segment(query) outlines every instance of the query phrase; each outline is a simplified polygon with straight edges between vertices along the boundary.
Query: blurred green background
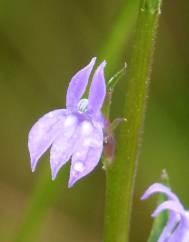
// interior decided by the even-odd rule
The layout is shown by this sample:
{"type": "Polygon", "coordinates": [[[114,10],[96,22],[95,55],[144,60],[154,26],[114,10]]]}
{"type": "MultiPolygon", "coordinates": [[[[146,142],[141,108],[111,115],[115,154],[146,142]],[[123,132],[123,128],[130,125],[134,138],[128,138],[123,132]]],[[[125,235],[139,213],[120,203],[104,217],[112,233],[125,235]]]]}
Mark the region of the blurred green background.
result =
{"type": "MultiPolygon", "coordinates": [[[[99,61],[105,58],[108,62],[106,74],[107,79],[123,66],[123,63],[129,59],[130,50],[133,45],[133,37],[135,30],[135,21],[139,0],[98,0],[92,1],[78,0],[20,0],[16,1],[6,0],[0,0],[0,97],[1,107],[0,130],[1,137],[0,144],[0,160],[1,164],[0,175],[0,242],[27,242],[31,241],[40,242],[96,242],[102,240],[105,180],[104,172],[99,165],[95,172],[79,182],[71,190],[67,190],[67,184],[69,164],[62,170],[54,183],[50,179],[49,156],[45,155],[41,160],[34,175],[30,169],[30,164],[27,146],[27,138],[28,132],[38,117],[53,109],[64,107],[66,90],[70,79],[75,72],[88,63],[92,56],[100,56],[99,61]]],[[[189,4],[187,0],[178,1],[174,0],[164,1],[156,47],[153,69],[151,91],[149,97],[143,144],[137,178],[132,220],[131,242],[145,242],[152,222],[150,214],[155,207],[155,200],[141,202],[140,197],[143,192],[150,184],[159,180],[160,173],[163,168],[167,169],[169,174],[172,188],[179,195],[185,206],[189,208],[189,81],[189,50],[188,46],[189,38],[189,4]]],[[[112,118],[121,116],[122,98],[124,91],[124,76],[115,91],[113,99],[112,118]]]]}

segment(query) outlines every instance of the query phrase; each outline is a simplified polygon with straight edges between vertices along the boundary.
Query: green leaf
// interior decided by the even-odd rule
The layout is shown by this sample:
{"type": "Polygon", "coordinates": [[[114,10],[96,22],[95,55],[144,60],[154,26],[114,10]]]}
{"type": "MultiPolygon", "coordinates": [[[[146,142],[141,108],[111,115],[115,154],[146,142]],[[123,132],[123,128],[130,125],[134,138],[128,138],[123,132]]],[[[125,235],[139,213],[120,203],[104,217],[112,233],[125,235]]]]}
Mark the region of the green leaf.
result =
{"type": "Polygon", "coordinates": [[[121,78],[125,74],[127,66],[126,62],[121,70],[120,70],[110,78],[107,82],[107,92],[105,100],[103,107],[103,112],[106,118],[109,119],[110,114],[110,110],[112,101],[112,95],[115,87],[121,78]]]}
{"type": "Polygon", "coordinates": [[[121,70],[120,70],[115,74],[111,77],[107,83],[107,87],[109,91],[113,91],[113,90],[117,84],[118,82],[125,73],[126,71],[127,65],[126,62],[121,70]]]}

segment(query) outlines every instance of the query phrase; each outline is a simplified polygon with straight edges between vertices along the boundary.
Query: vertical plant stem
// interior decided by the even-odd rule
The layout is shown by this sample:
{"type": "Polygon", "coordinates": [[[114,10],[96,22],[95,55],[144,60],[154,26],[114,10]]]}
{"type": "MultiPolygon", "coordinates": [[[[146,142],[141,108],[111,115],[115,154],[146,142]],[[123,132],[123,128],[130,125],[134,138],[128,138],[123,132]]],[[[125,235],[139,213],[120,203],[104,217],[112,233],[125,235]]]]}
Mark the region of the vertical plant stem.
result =
{"type": "Polygon", "coordinates": [[[120,127],[117,139],[117,150],[115,159],[111,165],[106,170],[106,197],[105,220],[104,242],[124,242],[129,241],[129,235],[130,219],[133,196],[134,184],[138,159],[139,151],[141,140],[141,134],[143,127],[146,105],[146,100],[148,95],[149,83],[149,78],[151,67],[152,57],[160,12],[161,0],[142,0],[139,11],[136,29],[136,37],[130,63],[128,66],[127,80],[126,84],[125,95],[124,116],[128,121],[120,127]]]}

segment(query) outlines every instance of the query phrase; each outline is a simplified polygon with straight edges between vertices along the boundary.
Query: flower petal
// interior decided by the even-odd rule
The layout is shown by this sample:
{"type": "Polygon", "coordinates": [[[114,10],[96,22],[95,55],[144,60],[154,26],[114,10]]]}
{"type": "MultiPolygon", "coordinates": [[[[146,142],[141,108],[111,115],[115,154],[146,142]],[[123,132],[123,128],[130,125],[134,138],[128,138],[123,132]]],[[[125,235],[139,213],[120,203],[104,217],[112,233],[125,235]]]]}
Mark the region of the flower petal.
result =
{"type": "Polygon", "coordinates": [[[175,230],[168,241],[169,242],[189,242],[189,228],[184,225],[186,224],[183,224],[182,220],[175,230]]]}
{"type": "Polygon", "coordinates": [[[65,119],[66,110],[62,109],[58,109],[50,112],[41,117],[34,125],[31,129],[29,133],[28,142],[29,152],[30,154],[32,171],[34,171],[36,167],[37,163],[38,160],[49,147],[50,146],[57,135],[59,131],[59,126],[62,121],[63,123],[64,117],[65,119]]]}
{"type": "Polygon", "coordinates": [[[56,178],[57,174],[60,169],[70,158],[74,151],[74,148],[77,142],[78,135],[77,134],[77,127],[78,121],[75,115],[68,115],[65,119],[62,125],[61,131],[58,136],[53,143],[50,153],[50,163],[51,167],[52,177],[53,181],[56,178]]]}
{"type": "Polygon", "coordinates": [[[166,225],[163,230],[163,231],[160,236],[158,240],[158,242],[165,242],[168,237],[169,237],[175,226],[177,222],[177,216],[174,212],[170,211],[169,219],[166,225]]]}
{"type": "Polygon", "coordinates": [[[96,60],[96,57],[94,57],[89,64],[74,75],[71,80],[68,87],[66,99],[66,107],[71,109],[76,108],[78,103],[80,99],[83,95],[87,86],[89,77],[96,60]]]}
{"type": "Polygon", "coordinates": [[[178,242],[176,241],[185,242],[189,242],[189,219],[188,212],[184,210],[183,206],[176,195],[167,187],[159,183],[155,183],[147,189],[147,190],[144,194],[141,199],[145,199],[152,195],[153,194],[159,192],[163,193],[167,196],[169,200],[164,202],[158,206],[154,212],[152,213],[152,217],[154,217],[158,216],[161,212],[165,210],[169,210],[169,217],[168,221],[161,234],[158,240],[158,242],[178,242]]]}
{"type": "Polygon", "coordinates": [[[92,112],[94,113],[99,112],[103,104],[106,93],[106,84],[104,76],[104,68],[106,64],[106,63],[104,60],[99,66],[95,72],[91,85],[89,92],[89,95],[88,102],[89,100],[88,107],[89,112],[92,112]]]}
{"type": "Polygon", "coordinates": [[[68,186],[69,188],[73,186],[78,180],[85,176],[89,173],[95,168],[99,161],[102,153],[103,145],[103,135],[102,128],[99,126],[100,127],[96,127],[89,131],[89,127],[85,129],[86,134],[85,137],[81,134],[80,135],[81,138],[74,153],[72,157],[70,173],[70,177],[68,186]]]}
{"type": "MultiPolygon", "coordinates": [[[[170,210],[171,214],[171,215],[168,222],[163,231],[158,241],[159,242],[171,241],[168,239],[178,221],[178,218],[180,222],[181,216],[183,217],[184,215],[184,210],[181,204],[175,201],[166,201],[159,205],[154,212],[153,211],[152,217],[155,217],[159,215],[159,213],[165,210],[170,210]]],[[[174,241],[176,242],[180,240],[171,240],[172,242],[174,241]]],[[[182,241],[181,239],[180,241],[182,241]]],[[[172,236],[171,237],[172,239],[172,236]]]]}
{"type": "Polygon", "coordinates": [[[152,217],[155,217],[161,212],[168,209],[169,210],[174,212],[174,213],[179,215],[179,214],[183,216],[184,214],[184,210],[181,204],[176,201],[172,201],[168,200],[170,201],[166,201],[159,205],[156,209],[152,214],[152,217]]]}
{"type": "Polygon", "coordinates": [[[155,183],[149,187],[146,191],[141,198],[141,200],[147,199],[147,198],[156,193],[164,193],[168,198],[172,200],[180,202],[179,201],[179,200],[176,195],[172,192],[170,188],[162,184],[158,183],[155,183]]]}

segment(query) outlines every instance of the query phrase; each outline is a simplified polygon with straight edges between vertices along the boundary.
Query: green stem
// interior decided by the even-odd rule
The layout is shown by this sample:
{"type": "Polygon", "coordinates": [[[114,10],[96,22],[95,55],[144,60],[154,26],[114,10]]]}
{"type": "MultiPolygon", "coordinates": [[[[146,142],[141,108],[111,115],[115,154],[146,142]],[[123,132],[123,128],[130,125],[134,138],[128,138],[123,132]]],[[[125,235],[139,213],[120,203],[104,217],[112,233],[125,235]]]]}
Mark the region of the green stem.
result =
{"type": "Polygon", "coordinates": [[[117,139],[117,150],[115,159],[111,165],[106,170],[106,175],[107,179],[106,184],[106,197],[105,220],[104,242],[124,242],[129,241],[129,235],[130,219],[133,196],[134,184],[139,152],[139,148],[141,141],[141,134],[143,127],[146,105],[146,100],[148,95],[149,83],[149,78],[155,39],[160,11],[160,0],[142,0],[139,11],[136,32],[136,37],[130,63],[128,66],[124,112],[124,116],[128,121],[120,127],[117,139]]]}

